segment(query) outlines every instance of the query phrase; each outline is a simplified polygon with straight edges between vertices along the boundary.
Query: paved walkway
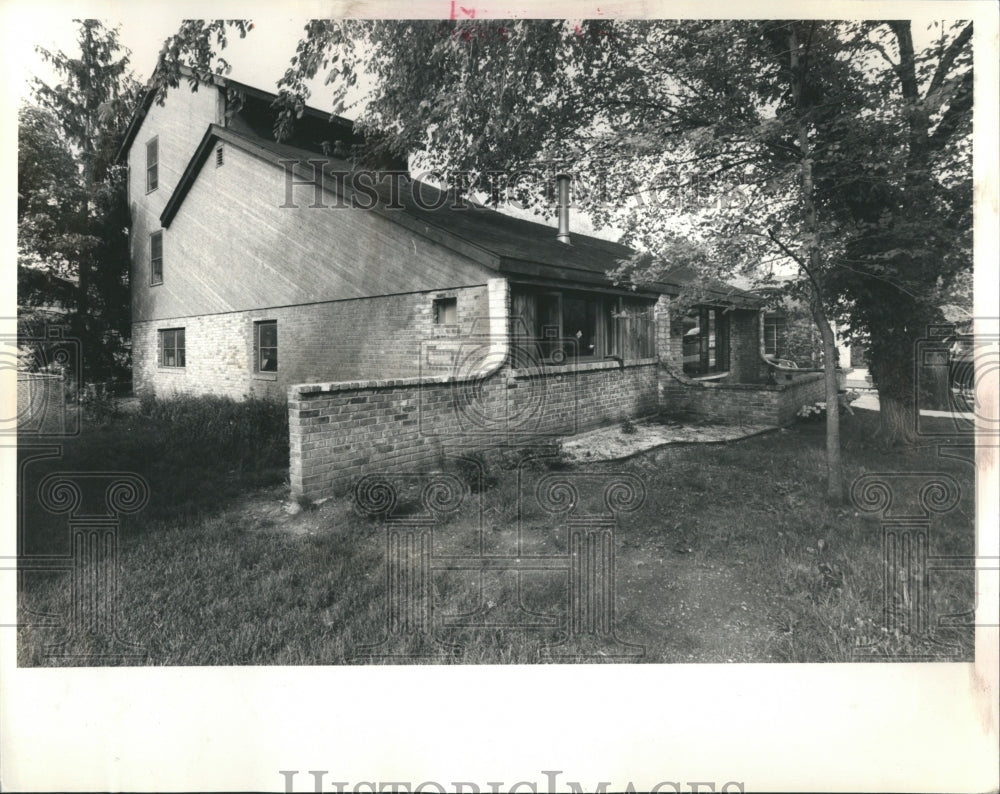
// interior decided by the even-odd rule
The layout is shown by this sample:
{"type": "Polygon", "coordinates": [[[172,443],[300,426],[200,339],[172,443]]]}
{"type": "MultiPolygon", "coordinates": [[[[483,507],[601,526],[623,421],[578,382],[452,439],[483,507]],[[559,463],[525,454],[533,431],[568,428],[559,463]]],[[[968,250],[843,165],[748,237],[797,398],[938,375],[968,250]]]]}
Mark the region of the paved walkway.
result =
{"type": "MultiPolygon", "coordinates": [[[[879,411],[879,401],[877,392],[865,392],[856,400],[850,404],[852,409],[858,409],[879,411]]],[[[921,409],[919,415],[928,417],[955,418],[970,421],[974,421],[974,414],[969,412],[937,410],[921,409]]]]}
{"type": "Polygon", "coordinates": [[[563,455],[571,462],[582,462],[616,460],[629,457],[644,451],[672,443],[716,443],[737,440],[778,428],[770,425],[745,425],[741,426],[688,424],[666,420],[645,420],[635,422],[635,433],[624,433],[619,425],[597,429],[566,438],[562,444],[563,455]]]}

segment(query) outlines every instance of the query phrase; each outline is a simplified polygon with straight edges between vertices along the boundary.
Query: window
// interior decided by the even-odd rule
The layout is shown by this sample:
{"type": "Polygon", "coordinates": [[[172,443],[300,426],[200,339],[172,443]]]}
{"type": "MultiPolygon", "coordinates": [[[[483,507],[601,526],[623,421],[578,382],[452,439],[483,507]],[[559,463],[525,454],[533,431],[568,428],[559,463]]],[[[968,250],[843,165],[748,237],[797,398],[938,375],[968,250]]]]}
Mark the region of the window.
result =
{"type": "Polygon", "coordinates": [[[441,298],[435,299],[433,304],[435,325],[457,325],[457,298],[451,297],[449,298],[441,298]]]}
{"type": "Polygon", "coordinates": [[[147,193],[156,190],[158,186],[158,138],[155,137],[146,143],[146,189],[147,193]]]}
{"type": "Polygon", "coordinates": [[[526,287],[512,291],[512,311],[519,319],[515,326],[514,335],[528,336],[526,354],[535,349],[542,361],[549,364],[561,364],[573,359],[596,360],[612,356],[627,360],[653,357],[655,348],[651,301],[638,298],[615,297],[602,294],[570,291],[534,291],[526,287]]]}
{"type": "Polygon", "coordinates": [[[255,322],[255,372],[276,372],[278,367],[277,321],[272,320],[255,322]]]}
{"type": "Polygon", "coordinates": [[[162,243],[163,235],[162,231],[158,231],[151,234],[150,239],[150,247],[151,283],[155,285],[163,283],[163,248],[162,243]]]}
{"type": "Polygon", "coordinates": [[[158,231],[150,234],[150,248],[151,284],[161,284],[163,281],[163,258],[162,231],[158,231]]]}
{"type": "Polygon", "coordinates": [[[765,354],[777,358],[781,357],[784,350],[786,318],[782,317],[764,317],[764,340],[765,354]]]}
{"type": "Polygon", "coordinates": [[[728,317],[718,308],[700,307],[683,318],[683,370],[685,374],[696,376],[729,371],[728,317]]]}
{"type": "Polygon", "coordinates": [[[161,367],[184,368],[186,364],[185,355],[185,328],[176,328],[174,329],[164,329],[159,331],[159,363],[161,367]]]}

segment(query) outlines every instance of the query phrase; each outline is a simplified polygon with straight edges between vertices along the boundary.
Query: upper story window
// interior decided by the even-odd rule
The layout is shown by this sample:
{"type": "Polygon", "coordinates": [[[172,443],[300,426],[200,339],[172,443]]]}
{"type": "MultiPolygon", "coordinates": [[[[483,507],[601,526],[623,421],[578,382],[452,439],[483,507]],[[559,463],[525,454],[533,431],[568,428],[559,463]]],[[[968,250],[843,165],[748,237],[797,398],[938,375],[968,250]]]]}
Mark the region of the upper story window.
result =
{"type": "Polygon", "coordinates": [[[720,308],[698,307],[683,318],[683,370],[686,375],[698,376],[729,371],[729,328],[728,317],[720,308]]]}
{"type": "Polygon", "coordinates": [[[147,193],[156,190],[158,186],[158,137],[155,137],[146,143],[146,189],[147,193]]]}
{"type": "Polygon", "coordinates": [[[163,281],[163,231],[158,231],[150,234],[150,279],[152,285],[161,284],[163,281]]]}

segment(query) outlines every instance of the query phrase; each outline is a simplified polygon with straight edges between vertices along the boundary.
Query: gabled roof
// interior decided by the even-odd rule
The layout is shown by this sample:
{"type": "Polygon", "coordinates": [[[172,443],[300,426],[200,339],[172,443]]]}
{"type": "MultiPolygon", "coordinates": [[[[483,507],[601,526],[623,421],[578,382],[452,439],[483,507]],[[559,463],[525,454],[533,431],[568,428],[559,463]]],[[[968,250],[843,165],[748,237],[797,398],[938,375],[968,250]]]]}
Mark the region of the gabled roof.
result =
{"type": "MultiPolygon", "coordinates": [[[[130,148],[156,96],[157,90],[153,87],[148,85],[133,113],[122,142],[116,155],[116,160],[120,161],[130,148]]],[[[317,121],[331,125],[335,137],[347,140],[362,141],[362,137],[354,132],[354,123],[350,120],[306,105],[301,121],[317,121]]],[[[246,97],[269,106],[278,95],[220,75],[210,75],[212,85],[218,88],[236,92],[246,97]]],[[[195,78],[195,72],[187,66],[180,66],[181,77],[191,80],[195,78]]]]}
{"type": "MultiPolygon", "coordinates": [[[[452,195],[396,171],[396,178],[405,180],[396,197],[403,209],[387,209],[393,198],[384,176],[375,189],[380,201],[370,211],[508,276],[569,286],[614,287],[606,274],[634,252],[629,247],[592,236],[572,232],[570,245],[557,241],[554,227],[501,213],[465,200],[465,208],[456,208],[452,195]],[[440,207],[434,210],[417,202],[411,194],[418,189],[425,205],[440,207]]],[[[229,119],[227,127],[210,123],[160,216],[161,224],[168,228],[218,140],[281,168],[290,160],[297,179],[313,179],[312,163],[320,162],[327,177],[326,187],[350,202],[354,192],[345,176],[356,169],[344,158],[320,154],[313,148],[302,148],[303,136],[309,144],[314,138],[298,135],[293,143],[275,141],[259,116],[260,102],[273,100],[274,95],[231,81],[227,82],[252,96],[256,109],[240,110],[229,119]]],[[[655,284],[636,291],[642,294],[675,294],[698,277],[691,269],[674,268],[655,284]]],[[[721,302],[746,306],[759,304],[757,296],[721,282],[709,284],[707,292],[721,302]]],[[[345,127],[350,121],[339,119],[337,137],[349,142],[353,133],[345,127]]],[[[312,118],[329,121],[330,115],[316,109],[308,109],[312,118]]]]}

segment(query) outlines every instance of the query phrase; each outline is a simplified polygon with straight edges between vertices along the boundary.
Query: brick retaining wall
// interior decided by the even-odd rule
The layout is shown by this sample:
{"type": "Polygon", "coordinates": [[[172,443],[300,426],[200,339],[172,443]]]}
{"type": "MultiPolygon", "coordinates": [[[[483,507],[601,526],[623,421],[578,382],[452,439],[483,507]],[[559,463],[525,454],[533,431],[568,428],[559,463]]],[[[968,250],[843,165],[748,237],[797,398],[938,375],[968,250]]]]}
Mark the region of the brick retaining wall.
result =
{"type": "Polygon", "coordinates": [[[527,445],[630,417],[651,415],[657,411],[656,361],[648,360],[623,367],[611,362],[549,368],[543,371],[514,371],[505,366],[480,378],[437,377],[300,385],[289,388],[290,476],[293,494],[316,498],[345,490],[362,474],[381,471],[417,470],[442,466],[449,451],[473,451],[499,445],[527,445]]]}
{"type": "Polygon", "coordinates": [[[683,384],[665,371],[661,374],[660,393],[661,414],[692,414],[722,423],[784,426],[792,422],[800,406],[826,400],[823,373],[811,373],[793,376],[793,380],[775,385],[761,384],[734,384],[723,382],[702,381],[695,384],[683,384]]]}

